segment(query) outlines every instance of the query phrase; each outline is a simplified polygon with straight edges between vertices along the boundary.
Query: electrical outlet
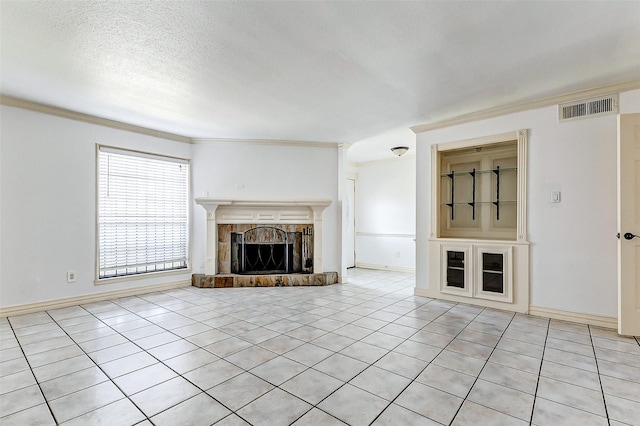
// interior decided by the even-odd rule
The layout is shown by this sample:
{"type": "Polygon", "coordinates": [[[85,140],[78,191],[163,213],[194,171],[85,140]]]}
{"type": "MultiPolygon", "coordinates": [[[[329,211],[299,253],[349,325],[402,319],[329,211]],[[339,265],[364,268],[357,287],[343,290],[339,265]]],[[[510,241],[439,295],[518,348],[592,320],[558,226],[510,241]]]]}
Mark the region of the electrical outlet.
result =
{"type": "Polygon", "coordinates": [[[76,275],[75,271],[68,271],[67,274],[67,282],[70,283],[76,282],[76,275]]]}

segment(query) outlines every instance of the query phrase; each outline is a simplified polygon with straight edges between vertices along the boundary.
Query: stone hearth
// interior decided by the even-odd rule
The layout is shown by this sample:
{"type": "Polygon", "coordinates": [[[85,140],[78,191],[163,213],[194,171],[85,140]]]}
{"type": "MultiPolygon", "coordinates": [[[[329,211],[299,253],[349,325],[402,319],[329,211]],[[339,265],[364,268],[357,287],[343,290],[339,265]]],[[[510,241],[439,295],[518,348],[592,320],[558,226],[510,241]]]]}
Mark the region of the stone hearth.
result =
{"type": "Polygon", "coordinates": [[[269,287],[292,286],[320,286],[334,284],[338,282],[338,277],[337,272],[328,272],[317,274],[257,275],[219,274],[212,276],[201,274],[194,274],[192,277],[192,285],[201,288],[218,288],[241,287],[269,287]]]}

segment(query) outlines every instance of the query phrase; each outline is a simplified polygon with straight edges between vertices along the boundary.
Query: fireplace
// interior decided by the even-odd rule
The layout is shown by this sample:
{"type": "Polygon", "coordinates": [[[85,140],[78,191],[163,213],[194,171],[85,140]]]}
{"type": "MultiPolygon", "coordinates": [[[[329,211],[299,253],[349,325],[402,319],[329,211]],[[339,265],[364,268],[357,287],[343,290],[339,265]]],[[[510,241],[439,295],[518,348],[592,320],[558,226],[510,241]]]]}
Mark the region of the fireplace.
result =
{"type": "Polygon", "coordinates": [[[210,198],[196,198],[195,202],[203,207],[207,213],[205,275],[211,276],[222,274],[250,274],[255,267],[265,268],[258,274],[266,276],[268,271],[280,271],[273,274],[278,274],[289,268],[291,273],[314,274],[324,274],[322,262],[322,211],[332,203],[328,200],[269,201],[225,200],[210,198]],[[265,243],[261,238],[270,233],[276,239],[273,244],[285,244],[285,246],[273,247],[247,247],[246,243],[265,243]],[[245,242],[244,255],[238,247],[232,254],[233,239],[237,242],[243,238],[236,233],[244,233],[245,242]],[[283,251],[285,257],[292,256],[287,265],[281,264],[276,258],[282,257],[283,251]],[[233,268],[239,272],[232,272],[232,256],[237,261],[233,268]],[[248,254],[251,258],[245,258],[249,249],[254,251],[248,254]],[[240,265],[244,258],[245,270],[240,265]],[[293,242],[293,253],[291,256],[290,247],[293,242]],[[298,237],[300,250],[296,250],[298,237]],[[246,233],[253,228],[257,229],[249,234],[246,233]]]}
{"type": "Polygon", "coordinates": [[[303,272],[303,263],[308,269],[312,264],[312,260],[308,255],[309,238],[312,234],[312,229],[309,225],[301,231],[285,231],[282,227],[268,226],[256,226],[242,232],[231,232],[230,257],[230,272],[238,274],[280,274],[299,273],[303,272]]]}
{"type": "Polygon", "coordinates": [[[192,274],[192,285],[199,287],[261,287],[327,285],[339,282],[337,272],[323,270],[322,253],[322,211],[332,203],[328,200],[294,201],[270,201],[224,200],[209,198],[196,198],[195,202],[206,210],[206,253],[204,274],[192,274]]]}

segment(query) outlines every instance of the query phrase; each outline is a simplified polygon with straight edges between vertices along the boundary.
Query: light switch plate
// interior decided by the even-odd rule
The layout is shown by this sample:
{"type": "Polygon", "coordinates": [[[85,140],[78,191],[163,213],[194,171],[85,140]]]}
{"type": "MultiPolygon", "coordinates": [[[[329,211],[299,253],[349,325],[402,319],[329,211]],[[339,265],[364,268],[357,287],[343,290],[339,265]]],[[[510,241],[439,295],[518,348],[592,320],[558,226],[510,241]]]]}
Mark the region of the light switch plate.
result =
{"type": "Polygon", "coordinates": [[[561,201],[561,195],[560,191],[552,191],[551,194],[551,203],[560,203],[561,201]]]}

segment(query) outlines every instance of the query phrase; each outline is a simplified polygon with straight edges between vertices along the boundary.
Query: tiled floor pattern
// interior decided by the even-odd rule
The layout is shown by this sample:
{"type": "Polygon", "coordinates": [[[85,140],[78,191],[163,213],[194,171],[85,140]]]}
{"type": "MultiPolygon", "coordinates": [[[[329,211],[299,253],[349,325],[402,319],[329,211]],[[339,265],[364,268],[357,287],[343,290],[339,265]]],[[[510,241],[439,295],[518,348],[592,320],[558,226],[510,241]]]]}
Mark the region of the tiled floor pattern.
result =
{"type": "Polygon", "coordinates": [[[196,425],[343,425],[610,425],[640,425],[640,347],[636,339],[622,338],[609,330],[413,296],[413,275],[357,269],[349,271],[349,284],[318,287],[226,289],[187,288],[0,319],[0,423],[4,425],[196,425]]]}

